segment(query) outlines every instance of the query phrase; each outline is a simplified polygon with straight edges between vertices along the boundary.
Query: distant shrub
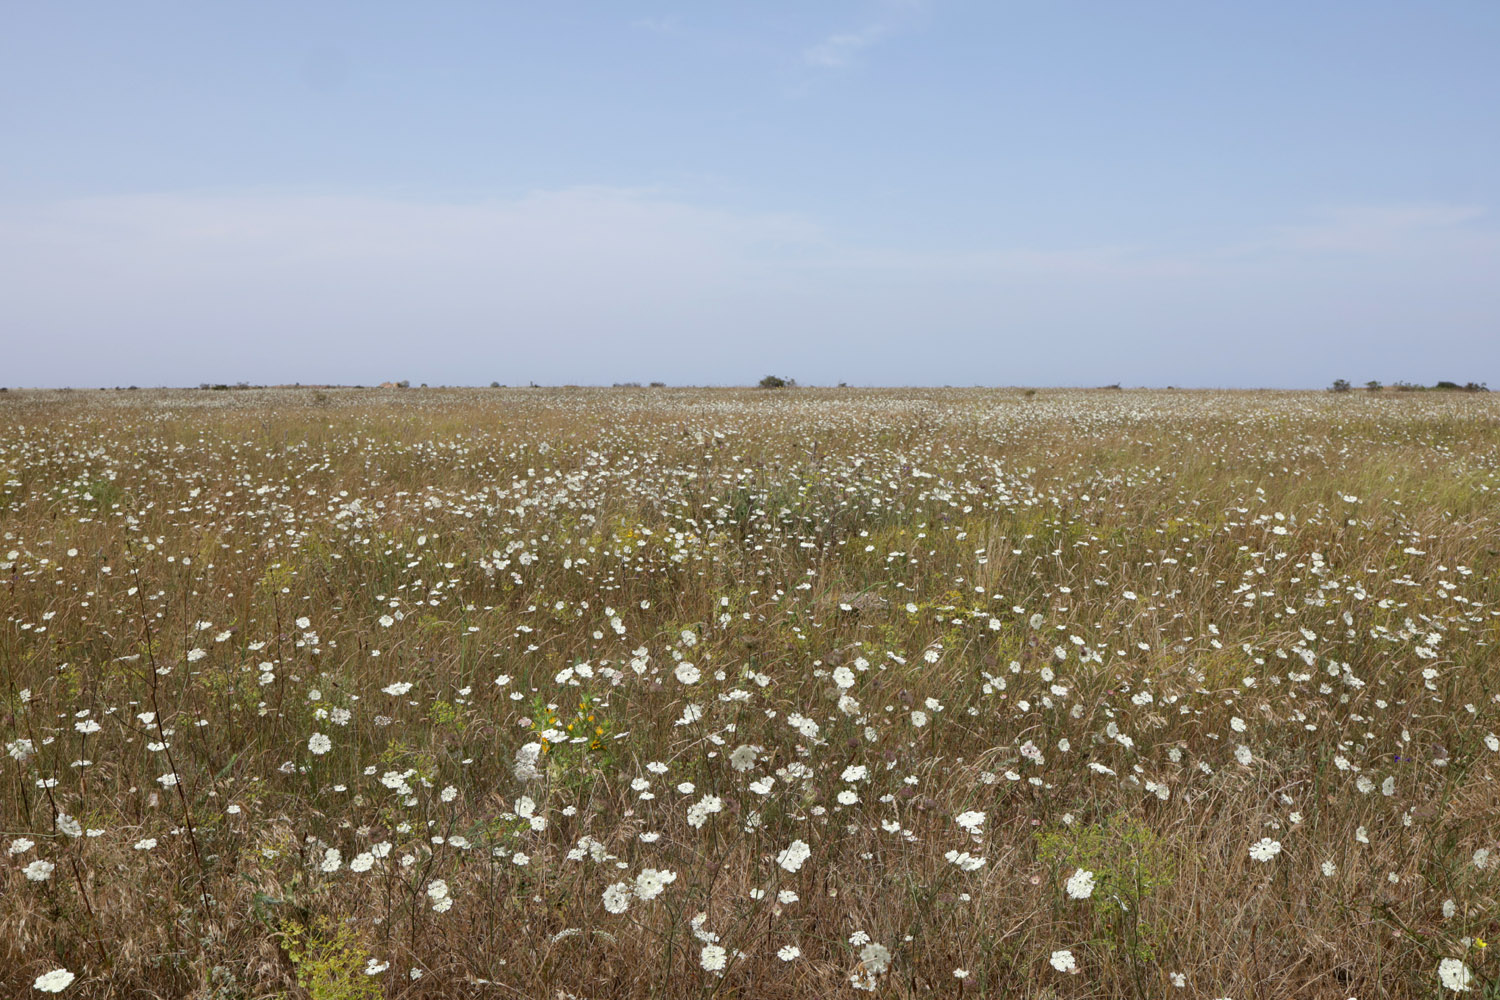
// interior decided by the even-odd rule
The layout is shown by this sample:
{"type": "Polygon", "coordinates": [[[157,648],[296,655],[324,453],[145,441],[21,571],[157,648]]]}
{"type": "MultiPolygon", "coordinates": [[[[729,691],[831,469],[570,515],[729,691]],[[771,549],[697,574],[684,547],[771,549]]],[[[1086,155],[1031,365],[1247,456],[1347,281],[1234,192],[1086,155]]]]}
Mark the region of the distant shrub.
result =
{"type": "Polygon", "coordinates": [[[1371,380],[1365,383],[1365,387],[1368,391],[1377,392],[1382,389],[1382,384],[1377,380],[1371,380]]]}
{"type": "Polygon", "coordinates": [[[794,380],[772,375],[768,375],[761,379],[759,383],[759,387],[765,389],[780,389],[796,385],[794,380]]]}
{"type": "Polygon", "coordinates": [[[1351,385],[1348,380],[1340,378],[1335,380],[1330,387],[1328,391],[1338,393],[1347,392],[1351,390],[1351,385]]]}

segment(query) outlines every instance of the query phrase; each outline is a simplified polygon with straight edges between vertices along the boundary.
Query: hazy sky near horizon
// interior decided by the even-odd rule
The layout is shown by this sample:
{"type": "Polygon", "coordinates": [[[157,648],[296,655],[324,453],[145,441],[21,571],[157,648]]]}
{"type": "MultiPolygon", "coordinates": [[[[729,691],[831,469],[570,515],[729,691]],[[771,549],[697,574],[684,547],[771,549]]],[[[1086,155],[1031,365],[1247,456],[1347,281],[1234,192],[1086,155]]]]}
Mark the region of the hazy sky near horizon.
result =
{"type": "Polygon", "coordinates": [[[819,384],[1326,386],[1332,379],[1500,381],[1500,6],[1492,0],[1261,0],[1257,3],[902,0],[728,3],[190,3],[12,4],[0,47],[0,385],[193,385],[203,382],[613,383],[744,384],[772,372],[819,384]]]}

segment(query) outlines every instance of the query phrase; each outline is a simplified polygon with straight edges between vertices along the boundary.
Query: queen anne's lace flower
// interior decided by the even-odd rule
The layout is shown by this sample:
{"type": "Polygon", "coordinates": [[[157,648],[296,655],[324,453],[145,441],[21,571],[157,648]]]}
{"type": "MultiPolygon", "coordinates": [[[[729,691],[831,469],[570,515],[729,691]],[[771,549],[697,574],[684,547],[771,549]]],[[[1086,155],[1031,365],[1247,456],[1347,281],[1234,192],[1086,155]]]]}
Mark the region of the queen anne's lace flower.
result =
{"type": "Polygon", "coordinates": [[[860,951],[860,959],[865,971],[873,975],[880,975],[887,971],[890,965],[891,954],[888,948],[877,942],[870,942],[862,947],[860,951]]]}
{"type": "Polygon", "coordinates": [[[1439,979],[1443,987],[1453,992],[1464,992],[1469,990],[1473,978],[1471,970],[1462,960],[1450,958],[1441,960],[1438,970],[1439,979]]]}
{"type": "Polygon", "coordinates": [[[729,760],[734,770],[741,772],[747,771],[755,766],[761,748],[751,745],[739,745],[730,755],[729,760]]]}
{"type": "Polygon", "coordinates": [[[1251,845],[1249,849],[1249,855],[1254,860],[1262,862],[1268,862],[1281,852],[1283,846],[1278,842],[1269,838],[1262,838],[1261,840],[1251,845]]]}
{"type": "Polygon", "coordinates": [[[972,834],[978,834],[986,821],[986,813],[979,811],[970,810],[959,814],[955,818],[955,822],[963,829],[972,834]]]}
{"type": "Polygon", "coordinates": [[[34,983],[34,989],[41,992],[58,993],[67,988],[75,980],[75,974],[66,969],[61,968],[52,970],[37,977],[34,983]]]}
{"type": "Polygon", "coordinates": [[[1070,898],[1079,900],[1089,898],[1092,894],[1096,885],[1094,873],[1085,869],[1080,868],[1069,878],[1066,884],[1066,892],[1070,898]]]}
{"type": "Polygon", "coordinates": [[[675,872],[668,870],[658,870],[650,868],[645,868],[637,875],[633,891],[636,897],[643,901],[649,901],[654,899],[662,893],[667,885],[675,881],[677,877],[675,872]]]}
{"type": "Polygon", "coordinates": [[[607,887],[604,891],[602,899],[605,910],[612,914],[619,914],[624,913],[630,904],[631,896],[631,887],[625,882],[616,882],[607,887]]]}
{"type": "Polygon", "coordinates": [[[811,848],[803,841],[797,838],[788,847],[779,853],[776,860],[778,865],[789,872],[797,872],[811,855],[811,848]]]}

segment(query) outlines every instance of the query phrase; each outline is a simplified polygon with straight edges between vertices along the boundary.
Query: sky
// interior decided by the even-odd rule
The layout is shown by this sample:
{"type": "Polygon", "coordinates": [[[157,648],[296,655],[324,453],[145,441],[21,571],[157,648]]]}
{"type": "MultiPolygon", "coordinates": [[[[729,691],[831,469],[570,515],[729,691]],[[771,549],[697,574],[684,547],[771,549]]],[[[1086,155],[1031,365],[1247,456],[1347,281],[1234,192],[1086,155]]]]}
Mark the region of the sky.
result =
{"type": "Polygon", "coordinates": [[[0,46],[0,385],[196,385],[203,382],[505,384],[750,384],[773,372],[808,384],[1324,387],[1334,380],[1500,382],[1500,10],[1494,0],[1206,3],[1201,0],[849,0],[730,2],[383,3],[378,0],[217,4],[148,1],[10,4],[0,46]]]}

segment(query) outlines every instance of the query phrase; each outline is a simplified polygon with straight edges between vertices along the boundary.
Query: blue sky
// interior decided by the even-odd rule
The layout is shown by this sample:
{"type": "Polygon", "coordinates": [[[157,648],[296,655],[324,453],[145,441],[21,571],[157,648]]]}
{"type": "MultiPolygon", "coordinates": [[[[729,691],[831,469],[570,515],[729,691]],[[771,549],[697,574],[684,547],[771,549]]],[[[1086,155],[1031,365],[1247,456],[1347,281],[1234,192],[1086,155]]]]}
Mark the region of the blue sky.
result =
{"type": "Polygon", "coordinates": [[[1500,380],[1500,5],[1493,2],[960,2],[401,4],[365,3],[90,3],[14,5],[0,40],[0,385],[196,384],[200,381],[506,383],[747,383],[773,371],[810,383],[1323,386],[1333,379],[1500,380]]]}

